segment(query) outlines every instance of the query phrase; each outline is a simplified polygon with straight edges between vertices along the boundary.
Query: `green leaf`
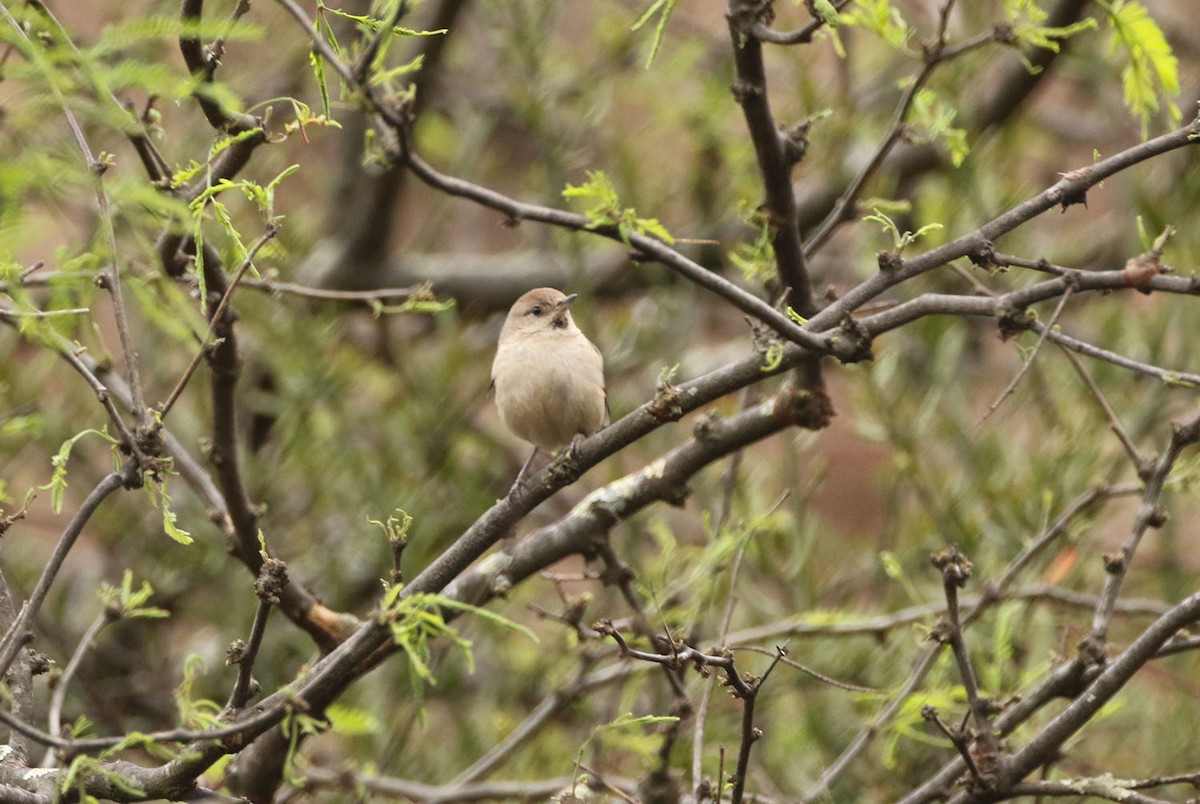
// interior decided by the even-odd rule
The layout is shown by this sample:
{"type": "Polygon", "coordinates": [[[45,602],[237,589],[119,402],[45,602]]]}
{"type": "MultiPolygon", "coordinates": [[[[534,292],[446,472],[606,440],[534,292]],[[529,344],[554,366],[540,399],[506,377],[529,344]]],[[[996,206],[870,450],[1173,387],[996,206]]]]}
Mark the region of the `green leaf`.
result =
{"type": "Polygon", "coordinates": [[[945,227],[939,223],[932,223],[922,226],[916,232],[906,231],[902,234],[893,220],[887,215],[878,209],[874,209],[873,214],[865,216],[862,220],[879,223],[882,229],[892,237],[895,250],[899,252],[909,245],[930,232],[940,230],[945,227]]]}
{"type": "MultiPolygon", "coordinates": [[[[1097,25],[1095,19],[1089,18],[1061,27],[1048,27],[1041,24],[1049,17],[1048,12],[1040,7],[1037,0],[1005,0],[1004,5],[1006,19],[1017,42],[1023,46],[1045,49],[1058,53],[1061,48],[1061,42],[1084,31],[1096,29],[1097,25]]],[[[1024,54],[1018,51],[1022,61],[1028,71],[1035,74],[1040,71],[1024,54]]]]}
{"type": "Polygon", "coordinates": [[[779,341],[772,341],[768,346],[764,358],[764,363],[761,370],[766,373],[773,372],[777,370],[782,362],[784,354],[784,345],[779,341]]]}
{"type": "Polygon", "coordinates": [[[223,707],[214,701],[192,697],[197,678],[204,668],[203,658],[193,653],[185,661],[182,680],[174,695],[181,725],[187,728],[206,729],[214,727],[218,722],[223,707]]]}
{"type": "Polygon", "coordinates": [[[1165,104],[1172,123],[1177,125],[1181,117],[1180,109],[1167,97],[1179,94],[1178,61],[1160,27],[1143,4],[1137,0],[1101,0],[1100,4],[1108,13],[1108,20],[1112,32],[1110,43],[1113,52],[1123,47],[1130,61],[1121,72],[1126,106],[1141,120],[1143,137],[1146,136],[1149,120],[1165,104]]]}
{"type": "Polygon", "coordinates": [[[840,16],[835,6],[828,0],[813,0],[812,8],[820,20],[830,27],[835,28],[840,24],[841,20],[840,16]]]}
{"type": "Polygon", "coordinates": [[[852,9],[840,14],[839,18],[842,25],[861,27],[874,33],[894,49],[905,53],[909,53],[908,42],[912,32],[898,10],[892,6],[888,0],[858,0],[852,9]]]}
{"type": "Polygon", "coordinates": [[[178,527],[176,514],[170,508],[171,499],[167,491],[166,480],[162,473],[158,473],[144,485],[151,498],[152,504],[161,508],[164,532],[173,540],[183,545],[190,545],[194,541],[190,533],[178,527]]]}
{"type": "Polygon", "coordinates": [[[931,143],[940,141],[949,151],[953,165],[959,168],[969,152],[965,130],[952,126],[958,111],[953,106],[942,100],[935,91],[921,88],[917,93],[910,111],[911,140],[917,143],[931,143]]]}
{"type": "Polygon", "coordinates": [[[621,239],[628,243],[630,233],[653,236],[669,244],[675,242],[673,237],[656,218],[639,218],[635,209],[622,207],[615,189],[604,171],[586,171],[588,181],[578,186],[568,184],[562,192],[563,198],[584,200],[592,203],[585,213],[590,220],[589,229],[612,227],[616,228],[621,239]]]}
{"type": "Polygon", "coordinates": [[[96,435],[108,441],[115,449],[119,443],[108,434],[106,428],[100,430],[90,429],[82,431],[64,442],[60,447],[59,451],[52,459],[53,474],[49,483],[38,488],[50,491],[52,510],[56,513],[61,512],[64,492],[68,484],[66,483],[67,467],[71,452],[76,442],[88,435],[96,435]]]}
{"type": "Polygon", "coordinates": [[[667,23],[675,7],[677,0],[655,0],[650,6],[634,24],[630,31],[637,31],[644,25],[657,13],[659,17],[655,30],[650,52],[644,65],[647,70],[652,64],[660,48],[664,38],[667,23]]]}
{"type": "Polygon", "coordinates": [[[132,570],[126,569],[120,587],[115,587],[103,582],[98,593],[105,607],[117,609],[120,617],[129,619],[140,618],[158,619],[169,617],[169,612],[163,609],[144,606],[145,602],[152,596],[154,591],[149,582],[144,580],[138,589],[134,590],[132,584],[132,570]]]}
{"type": "Polygon", "coordinates": [[[728,255],[731,263],[740,270],[747,281],[766,282],[776,278],[777,268],[775,254],[773,247],[773,231],[768,213],[742,199],[738,204],[738,210],[742,221],[756,230],[755,239],[749,243],[739,243],[728,255]]]}
{"type": "Polygon", "coordinates": [[[382,725],[378,717],[370,711],[341,704],[333,704],[326,708],[325,713],[331,725],[331,730],[336,733],[348,736],[362,736],[378,734],[382,732],[382,725]]]}

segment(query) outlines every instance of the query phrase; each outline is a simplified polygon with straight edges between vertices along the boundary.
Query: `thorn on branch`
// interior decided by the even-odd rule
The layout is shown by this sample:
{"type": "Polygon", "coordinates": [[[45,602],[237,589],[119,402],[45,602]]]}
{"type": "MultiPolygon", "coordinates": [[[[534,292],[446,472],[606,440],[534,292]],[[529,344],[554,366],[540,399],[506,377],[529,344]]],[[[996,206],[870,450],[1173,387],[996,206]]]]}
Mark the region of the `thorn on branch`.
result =
{"type": "Polygon", "coordinates": [[[959,588],[963,588],[973,572],[973,564],[955,545],[933,554],[930,561],[941,573],[945,582],[954,585],[959,588]]]}
{"type": "Polygon", "coordinates": [[[940,618],[925,636],[925,640],[936,642],[940,645],[945,645],[950,643],[952,639],[952,627],[949,621],[944,618],[940,618]]]}
{"type": "Polygon", "coordinates": [[[279,605],[281,595],[288,582],[285,562],[274,558],[267,558],[260,569],[255,585],[256,595],[261,599],[273,605],[279,605]]]}
{"type": "Polygon", "coordinates": [[[903,260],[901,256],[897,251],[879,251],[876,256],[878,265],[882,272],[887,273],[897,271],[903,267],[903,260]]]}
{"type": "Polygon", "coordinates": [[[996,266],[994,244],[990,241],[985,240],[976,248],[967,253],[966,256],[973,265],[977,267],[987,269],[996,266]]]}
{"type": "Polygon", "coordinates": [[[809,116],[780,134],[783,155],[789,166],[795,165],[802,161],[806,154],[810,143],[809,138],[809,133],[818,116],[809,116]]]}
{"type": "Polygon", "coordinates": [[[747,80],[740,79],[731,84],[731,92],[736,102],[740,105],[744,105],[749,101],[758,97],[762,94],[762,88],[747,80]]]}
{"type": "Polygon", "coordinates": [[[666,377],[660,377],[657,383],[655,394],[648,406],[647,411],[659,422],[672,422],[682,418],[683,412],[681,401],[681,394],[678,388],[669,382],[666,377]]]}
{"type": "Polygon", "coordinates": [[[823,429],[829,425],[836,413],[831,400],[822,388],[806,389],[790,384],[778,393],[776,413],[787,421],[803,429],[815,431],[823,429]]]}
{"type": "Polygon", "coordinates": [[[1004,299],[997,304],[996,315],[997,323],[1001,339],[1006,341],[1015,335],[1026,331],[1029,327],[1029,323],[1032,319],[1032,314],[1024,308],[1015,306],[1010,300],[1004,299]]]}
{"type": "Polygon", "coordinates": [[[835,331],[827,337],[826,341],[829,351],[843,363],[848,364],[873,359],[873,355],[870,336],[852,316],[847,313],[835,331]]]}

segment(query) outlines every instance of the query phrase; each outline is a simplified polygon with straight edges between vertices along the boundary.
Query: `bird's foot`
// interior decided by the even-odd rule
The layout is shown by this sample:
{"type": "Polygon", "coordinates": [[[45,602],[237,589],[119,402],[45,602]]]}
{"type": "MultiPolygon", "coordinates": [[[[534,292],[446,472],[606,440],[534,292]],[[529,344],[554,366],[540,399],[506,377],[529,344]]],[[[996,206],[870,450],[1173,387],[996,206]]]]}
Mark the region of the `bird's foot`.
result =
{"type": "Polygon", "coordinates": [[[578,463],[578,447],[585,437],[581,434],[577,434],[567,447],[563,448],[556,456],[549,468],[554,479],[568,484],[574,482],[582,473],[578,463]]]}

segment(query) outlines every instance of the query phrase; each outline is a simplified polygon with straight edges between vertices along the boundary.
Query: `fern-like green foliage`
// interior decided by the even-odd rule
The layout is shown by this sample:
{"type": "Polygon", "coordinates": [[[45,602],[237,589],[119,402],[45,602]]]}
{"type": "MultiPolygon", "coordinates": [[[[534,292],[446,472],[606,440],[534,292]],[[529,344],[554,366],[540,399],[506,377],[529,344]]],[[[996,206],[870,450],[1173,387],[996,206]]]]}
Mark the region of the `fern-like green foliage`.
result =
{"type": "Polygon", "coordinates": [[[930,232],[941,230],[944,226],[939,223],[930,223],[919,228],[916,232],[906,231],[902,233],[896,223],[885,213],[875,207],[870,215],[864,216],[863,220],[878,223],[884,231],[891,236],[895,250],[899,252],[909,245],[930,232]]]}
{"type": "Polygon", "coordinates": [[[773,230],[770,224],[770,216],[760,208],[752,205],[743,199],[738,204],[739,215],[746,224],[755,230],[754,241],[738,243],[728,256],[731,262],[740,270],[747,281],[764,283],[773,280],[777,275],[777,267],[773,245],[773,230]]]}
{"type": "Polygon", "coordinates": [[[859,0],[838,16],[842,25],[863,28],[875,34],[891,48],[904,53],[911,53],[908,43],[912,35],[912,30],[899,11],[887,0],[859,0]]]}
{"type": "Polygon", "coordinates": [[[130,619],[139,618],[159,619],[169,617],[169,612],[163,609],[145,605],[155,591],[149,582],[144,579],[136,591],[133,587],[133,571],[128,569],[124,572],[121,585],[117,587],[103,582],[98,593],[107,610],[115,613],[117,617],[130,619]]]}
{"type": "Polygon", "coordinates": [[[108,441],[114,450],[115,459],[119,460],[116,451],[119,442],[108,435],[106,427],[99,430],[89,429],[81,432],[63,442],[57,454],[52,457],[53,474],[51,480],[40,489],[49,491],[51,496],[51,504],[55,513],[61,513],[64,493],[67,486],[67,466],[73,447],[79,440],[88,435],[96,435],[108,441]]]}
{"type": "MultiPolygon", "coordinates": [[[[1022,46],[1050,50],[1054,52],[1060,52],[1062,42],[1077,34],[1097,27],[1095,20],[1090,18],[1084,19],[1067,26],[1056,27],[1042,25],[1050,14],[1039,5],[1038,0],[1004,0],[1005,17],[1017,42],[1022,46]]],[[[1027,70],[1033,73],[1039,72],[1040,68],[1033,64],[1024,54],[1018,51],[1021,59],[1027,70]]]]}
{"type": "Polygon", "coordinates": [[[669,244],[675,242],[671,234],[657,219],[639,217],[635,209],[622,206],[616,191],[607,175],[602,171],[587,171],[587,182],[578,186],[568,184],[561,194],[568,199],[580,199],[590,204],[585,213],[590,220],[588,228],[595,229],[615,226],[622,240],[627,242],[631,233],[656,237],[669,244]]]}
{"type": "Polygon", "coordinates": [[[207,729],[216,725],[222,709],[221,705],[211,700],[195,697],[194,691],[199,675],[204,670],[204,662],[200,656],[193,654],[186,659],[183,670],[183,677],[179,687],[175,690],[174,697],[181,725],[187,728],[198,729],[207,729]]]}
{"type": "Polygon", "coordinates": [[[910,135],[914,142],[926,143],[939,142],[948,150],[952,164],[956,167],[960,167],[970,151],[966,131],[953,125],[957,110],[932,90],[923,88],[916,93],[910,112],[910,135]]]}
{"type": "Polygon", "coordinates": [[[1150,119],[1164,107],[1172,124],[1178,124],[1182,114],[1171,98],[1179,93],[1178,61],[1162,30],[1144,5],[1138,0],[1103,0],[1099,3],[1108,13],[1108,20],[1111,31],[1110,45],[1114,52],[1122,49],[1129,60],[1121,73],[1125,102],[1130,111],[1140,119],[1143,138],[1147,135],[1150,119]]]}

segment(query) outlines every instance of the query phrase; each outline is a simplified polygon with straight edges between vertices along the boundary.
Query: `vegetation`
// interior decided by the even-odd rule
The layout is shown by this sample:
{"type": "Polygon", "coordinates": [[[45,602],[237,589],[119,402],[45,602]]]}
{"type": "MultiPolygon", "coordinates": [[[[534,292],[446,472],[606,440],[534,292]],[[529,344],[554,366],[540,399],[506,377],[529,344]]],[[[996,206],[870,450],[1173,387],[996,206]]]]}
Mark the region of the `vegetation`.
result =
{"type": "Polygon", "coordinates": [[[1190,0],[730,0],[723,14],[710,3],[647,2],[197,0],[87,4],[0,0],[0,454],[0,668],[4,669],[0,800],[827,801],[1184,800],[1196,783],[1198,569],[1193,532],[1200,437],[1195,349],[1200,50],[1190,0]],[[525,290],[545,284],[580,294],[575,317],[605,355],[612,423],[509,488],[529,449],[501,426],[487,389],[502,314],[525,290]]]}

